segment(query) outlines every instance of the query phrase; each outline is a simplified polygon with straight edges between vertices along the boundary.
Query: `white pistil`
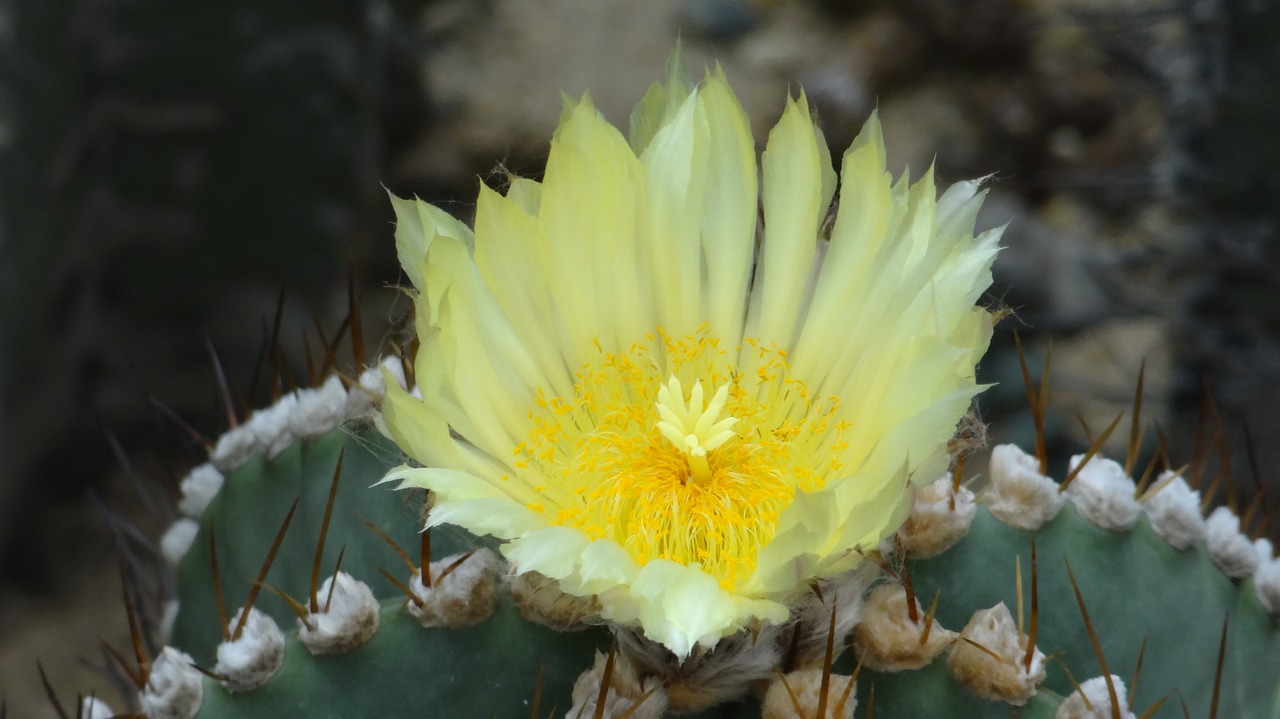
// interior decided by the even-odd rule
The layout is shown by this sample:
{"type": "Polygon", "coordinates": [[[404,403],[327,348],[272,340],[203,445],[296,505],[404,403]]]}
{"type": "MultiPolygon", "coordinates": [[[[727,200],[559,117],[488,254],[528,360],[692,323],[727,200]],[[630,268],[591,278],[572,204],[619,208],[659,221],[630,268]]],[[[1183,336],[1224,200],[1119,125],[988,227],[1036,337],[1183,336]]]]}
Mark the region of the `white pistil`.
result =
{"type": "Polygon", "coordinates": [[[701,381],[696,381],[686,404],[682,386],[678,378],[672,376],[666,385],[660,387],[656,409],[661,419],[656,425],[663,436],[684,453],[693,481],[705,482],[711,479],[712,474],[707,455],[736,435],[731,427],[739,420],[735,417],[720,417],[728,400],[729,384],[719,386],[708,405],[703,403],[704,395],[701,381]]]}

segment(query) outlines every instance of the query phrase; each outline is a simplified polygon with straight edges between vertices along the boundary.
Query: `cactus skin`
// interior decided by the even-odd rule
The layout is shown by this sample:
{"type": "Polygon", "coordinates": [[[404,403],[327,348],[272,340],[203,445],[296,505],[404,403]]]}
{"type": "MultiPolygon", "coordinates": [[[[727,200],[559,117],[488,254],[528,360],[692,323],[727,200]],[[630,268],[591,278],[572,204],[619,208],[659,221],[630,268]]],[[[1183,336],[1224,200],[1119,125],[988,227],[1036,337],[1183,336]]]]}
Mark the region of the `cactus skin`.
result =
{"type": "MultiPolygon", "coordinates": [[[[1280,717],[1277,702],[1280,683],[1280,636],[1248,586],[1229,581],[1212,563],[1203,544],[1180,553],[1154,534],[1144,515],[1131,532],[1109,532],[1082,521],[1069,501],[1056,518],[1036,532],[1023,532],[1001,522],[980,505],[968,537],[944,554],[912,563],[911,572],[918,594],[926,599],[941,591],[937,617],[946,628],[962,627],[973,610],[1001,602],[1016,608],[1014,557],[1021,554],[1024,592],[1028,592],[1030,545],[1033,538],[1037,546],[1040,620],[1037,644],[1045,653],[1063,653],[1051,663],[1039,696],[1022,711],[1021,717],[1052,716],[1051,692],[1063,697],[1073,691],[1063,666],[1079,681],[1101,674],[1062,560],[1070,560],[1111,672],[1130,682],[1144,636],[1147,640],[1134,708],[1138,713],[1177,689],[1194,716],[1208,716],[1223,621],[1229,617],[1228,641],[1218,715],[1245,718],[1280,717]]],[[[950,683],[939,661],[925,669],[891,675],[866,674],[877,685],[876,714],[897,717],[928,716],[940,704],[948,707],[949,717],[1008,717],[1013,708],[997,708],[974,698],[950,683]]],[[[1155,717],[1181,717],[1175,696],[1171,696],[1155,717]]]]}
{"type": "MultiPolygon", "coordinates": [[[[198,658],[212,654],[221,638],[212,583],[208,534],[211,528],[216,535],[220,577],[229,612],[244,602],[280,524],[295,498],[300,498],[298,508],[267,581],[301,600],[309,593],[311,569],[330,484],[340,451],[343,455],[343,469],[321,564],[321,579],[331,573],[340,551],[346,546],[342,567],[371,586],[377,598],[386,599],[403,596],[374,569],[379,565],[393,571],[402,566],[390,548],[365,526],[360,517],[368,518],[412,554],[418,546],[420,506],[407,495],[368,489],[400,456],[394,445],[371,428],[337,429],[315,440],[293,443],[272,460],[259,455],[227,476],[223,488],[202,515],[200,532],[178,568],[179,610],[170,641],[198,658]]],[[[273,598],[254,605],[271,615],[282,627],[291,626],[295,618],[285,603],[273,598]]],[[[436,553],[441,556],[458,551],[461,543],[475,540],[444,535],[437,542],[436,553]]]]}
{"type": "MultiPolygon", "coordinates": [[[[1029,582],[1029,545],[1033,536],[1037,545],[1041,624],[1037,642],[1047,653],[1064,652],[1063,661],[1079,681],[1101,674],[1067,575],[1063,559],[1070,561],[1111,671],[1130,681],[1144,637],[1148,639],[1134,708],[1139,712],[1175,690],[1181,691],[1192,713],[1208,712],[1224,618],[1230,620],[1223,688],[1217,715],[1244,718],[1274,716],[1273,700],[1280,674],[1280,635],[1247,586],[1236,585],[1215,568],[1202,544],[1180,553],[1155,535],[1144,516],[1128,533],[1102,530],[1083,521],[1069,502],[1056,519],[1034,534],[1018,531],[995,519],[982,507],[966,540],[945,555],[918,563],[915,576],[924,597],[942,590],[938,613],[945,626],[960,626],[968,619],[966,607],[986,607],[1001,601],[1015,607],[1014,555],[1022,554],[1024,593],[1029,582]],[[973,581],[984,565],[991,567],[984,582],[973,581]]],[[[1044,686],[1063,696],[1074,690],[1061,668],[1052,663],[1044,686]]],[[[1172,705],[1165,714],[1178,713],[1172,705]]]]}
{"type": "MultiPolygon", "coordinates": [[[[221,491],[202,515],[200,533],[178,568],[180,606],[170,640],[201,663],[210,662],[221,636],[212,583],[208,537],[211,527],[216,535],[220,576],[230,612],[245,599],[283,518],[296,497],[302,499],[266,581],[304,601],[309,589],[312,562],[332,476],[341,451],[343,465],[322,561],[322,580],[332,569],[344,546],[343,569],[369,585],[383,602],[381,627],[368,644],[342,656],[312,657],[291,631],[283,668],[263,688],[242,694],[230,694],[213,679],[205,679],[205,701],[199,716],[294,716],[304,708],[309,716],[351,717],[391,699],[396,707],[465,705],[479,716],[512,716],[525,711],[535,693],[543,665],[543,706],[569,707],[569,688],[595,650],[609,646],[603,630],[560,634],[523,620],[509,600],[501,602],[494,616],[476,627],[424,630],[404,609],[404,596],[376,570],[378,566],[403,576],[405,568],[395,554],[362,520],[369,519],[413,556],[419,547],[420,497],[370,486],[401,458],[397,448],[368,426],[338,428],[315,440],[295,442],[271,460],[259,455],[228,475],[221,491]]],[[[437,559],[475,546],[477,540],[463,532],[434,532],[433,557],[437,559]]],[[[255,606],[269,614],[286,630],[296,627],[295,617],[284,602],[263,592],[255,606]]]]}
{"type": "MultiPolygon", "coordinates": [[[[403,564],[360,519],[367,516],[414,555],[420,524],[420,497],[370,486],[401,459],[398,451],[372,428],[344,426],[313,440],[295,442],[271,461],[257,456],[232,474],[202,517],[200,534],[178,569],[181,605],[171,643],[205,663],[220,639],[210,580],[207,531],[214,527],[229,609],[242,602],[289,505],[300,496],[299,509],[267,581],[301,599],[306,596],[319,526],[339,450],[345,456],[321,572],[331,572],[339,550],[346,547],[343,569],[370,584],[383,603],[383,626],[368,644],[340,657],[313,657],[291,636],[283,669],[261,689],[233,695],[208,678],[200,717],[311,715],[352,716],[372,711],[397,713],[411,707],[461,707],[458,715],[527,717],[543,666],[541,713],[566,711],[572,681],[610,641],[605,630],[558,633],[523,619],[507,598],[485,623],[462,629],[422,629],[404,609],[403,595],[375,571],[379,565],[403,576],[403,564]]],[[[867,694],[875,684],[875,716],[930,717],[945,706],[947,715],[964,718],[1052,717],[1062,697],[1074,691],[1065,669],[1080,682],[1101,673],[1065,570],[1064,558],[1071,562],[1111,672],[1130,682],[1144,636],[1147,644],[1133,709],[1138,713],[1167,695],[1169,700],[1154,717],[1180,717],[1175,688],[1194,715],[1206,715],[1211,704],[1223,619],[1230,619],[1218,715],[1252,719],[1279,716],[1280,636],[1247,582],[1232,582],[1214,566],[1203,544],[1179,552],[1159,538],[1143,516],[1132,530],[1117,533],[1091,526],[1068,501],[1056,518],[1032,533],[1007,526],[981,506],[966,537],[941,555],[908,563],[916,593],[925,605],[940,591],[937,616],[944,628],[959,630],[973,612],[1003,602],[1016,613],[1015,557],[1020,557],[1025,601],[1029,604],[1031,543],[1034,538],[1038,554],[1039,648],[1047,654],[1058,653],[1038,694],[1022,708],[975,698],[951,679],[941,658],[921,670],[887,673],[861,671],[855,717],[865,716],[867,694]]],[[[435,532],[432,552],[437,558],[481,543],[465,532],[435,532]]],[[[760,716],[759,700],[751,698],[691,715],[703,718],[760,716]]],[[[294,617],[280,599],[263,594],[257,605],[289,629],[294,617]]],[[[851,673],[855,661],[849,651],[834,665],[837,672],[851,673]]]]}
{"type": "Polygon", "coordinates": [[[347,654],[313,658],[295,638],[290,638],[283,669],[260,690],[232,695],[211,679],[206,679],[205,698],[199,717],[323,717],[441,715],[488,717],[527,716],[538,685],[540,669],[545,666],[541,703],[543,715],[553,706],[569,707],[569,688],[594,650],[608,647],[608,640],[602,631],[561,633],[525,621],[508,601],[501,604],[493,616],[476,627],[425,630],[402,609],[403,602],[392,600],[384,603],[381,628],[369,643],[347,654]],[[461,707],[444,712],[441,707],[461,707]]]}

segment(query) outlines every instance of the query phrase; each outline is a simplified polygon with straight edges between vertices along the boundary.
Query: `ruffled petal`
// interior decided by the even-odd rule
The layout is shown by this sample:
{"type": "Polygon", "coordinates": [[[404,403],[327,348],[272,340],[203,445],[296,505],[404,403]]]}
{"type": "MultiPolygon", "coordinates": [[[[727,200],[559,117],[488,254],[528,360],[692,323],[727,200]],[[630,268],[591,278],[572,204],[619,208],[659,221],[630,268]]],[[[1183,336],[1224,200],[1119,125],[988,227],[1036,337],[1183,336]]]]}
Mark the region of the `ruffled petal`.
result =
{"type": "MultiPolygon", "coordinates": [[[[568,590],[575,594],[584,595],[599,594],[618,586],[624,586],[633,582],[641,568],[620,544],[611,539],[599,539],[588,544],[581,554],[580,563],[573,582],[568,584],[568,590]]],[[[567,583],[562,579],[562,585],[567,583]]]]}
{"type": "Polygon", "coordinates": [[[652,560],[643,567],[629,588],[634,602],[605,603],[605,616],[616,621],[639,621],[649,638],[662,644],[682,659],[688,656],[698,643],[710,647],[721,637],[743,628],[751,620],[758,619],[774,622],[785,621],[787,609],[777,602],[737,597],[720,587],[718,583],[696,565],[687,566],[666,560],[652,560]],[[619,610],[636,611],[636,618],[620,615],[619,610]]]}
{"type": "Polygon", "coordinates": [[[571,577],[577,570],[583,553],[590,542],[582,532],[568,527],[550,526],[526,533],[503,547],[502,552],[514,566],[517,572],[537,572],[556,580],[563,580],[571,577]]]}

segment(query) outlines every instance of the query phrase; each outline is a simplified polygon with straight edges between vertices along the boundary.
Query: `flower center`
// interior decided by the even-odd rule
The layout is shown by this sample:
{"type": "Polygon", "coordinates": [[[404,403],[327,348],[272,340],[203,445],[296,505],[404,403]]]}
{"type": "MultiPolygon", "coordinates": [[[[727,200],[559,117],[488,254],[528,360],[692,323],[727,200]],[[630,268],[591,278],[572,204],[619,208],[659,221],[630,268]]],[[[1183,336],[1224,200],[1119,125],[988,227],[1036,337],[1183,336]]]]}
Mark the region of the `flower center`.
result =
{"type": "Polygon", "coordinates": [[[785,353],[753,344],[729,353],[704,333],[677,339],[660,334],[623,352],[601,352],[577,371],[572,397],[540,395],[530,417],[533,426],[526,441],[516,446],[513,464],[519,479],[537,494],[539,501],[528,504],[552,523],[581,530],[592,539],[610,538],[622,545],[639,564],[662,558],[688,565],[698,564],[730,590],[751,576],[759,549],[773,539],[780,516],[798,492],[818,490],[849,459],[838,397],[812,398],[803,382],[791,376],[785,353]],[[706,387],[716,388],[708,401],[706,387]]]}

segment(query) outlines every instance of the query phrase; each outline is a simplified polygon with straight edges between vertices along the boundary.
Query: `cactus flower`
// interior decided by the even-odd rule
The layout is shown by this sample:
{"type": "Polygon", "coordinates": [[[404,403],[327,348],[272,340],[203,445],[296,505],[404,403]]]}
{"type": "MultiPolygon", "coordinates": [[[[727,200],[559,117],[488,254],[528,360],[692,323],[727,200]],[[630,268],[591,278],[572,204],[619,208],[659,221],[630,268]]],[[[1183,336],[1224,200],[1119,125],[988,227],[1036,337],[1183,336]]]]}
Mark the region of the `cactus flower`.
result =
{"type": "Polygon", "coordinates": [[[840,180],[805,100],[789,99],[758,164],[748,121],[719,67],[694,86],[676,57],[665,83],[655,83],[633,114],[629,139],[608,123],[587,97],[566,103],[541,182],[515,177],[503,193],[481,186],[473,230],[429,203],[393,198],[399,256],[416,298],[416,393],[389,383],[383,410],[388,433],[419,466],[399,467],[386,478],[435,494],[427,526],[450,524],[497,538],[514,571],[551,576],[568,594],[597,597],[604,619],[637,628],[681,658],[755,622],[786,622],[789,602],[813,579],[849,569],[905,521],[913,483],[933,481],[948,465],[947,443],[978,388],[973,370],[989,339],[989,314],[974,304],[988,285],[1000,230],[973,234],[981,197],[977,182],[958,183],[938,197],[931,170],[915,183],[888,177],[880,123],[874,114],[844,156],[840,180]]]}

